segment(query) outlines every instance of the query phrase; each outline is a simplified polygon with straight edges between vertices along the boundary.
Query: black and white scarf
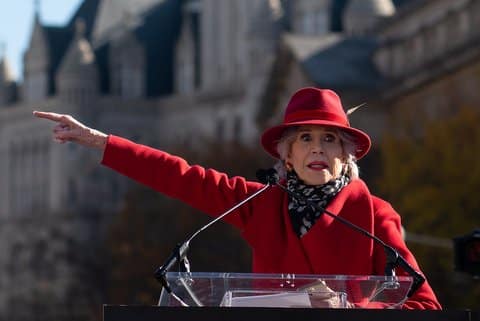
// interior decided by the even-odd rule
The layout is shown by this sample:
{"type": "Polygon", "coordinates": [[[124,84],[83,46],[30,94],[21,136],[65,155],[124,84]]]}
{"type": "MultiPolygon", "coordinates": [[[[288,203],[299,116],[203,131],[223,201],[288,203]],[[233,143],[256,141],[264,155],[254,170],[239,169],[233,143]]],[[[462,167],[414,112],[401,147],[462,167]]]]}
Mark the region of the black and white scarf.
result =
{"type": "MultiPolygon", "coordinates": [[[[347,175],[342,175],[338,178],[318,186],[307,185],[298,177],[294,170],[287,172],[287,189],[301,195],[309,200],[317,203],[322,208],[326,208],[329,203],[339,191],[349,183],[350,179],[347,175]]],[[[289,195],[289,202],[288,207],[289,213],[293,227],[298,237],[304,236],[322,214],[313,207],[308,205],[304,202],[300,201],[289,195]]]]}

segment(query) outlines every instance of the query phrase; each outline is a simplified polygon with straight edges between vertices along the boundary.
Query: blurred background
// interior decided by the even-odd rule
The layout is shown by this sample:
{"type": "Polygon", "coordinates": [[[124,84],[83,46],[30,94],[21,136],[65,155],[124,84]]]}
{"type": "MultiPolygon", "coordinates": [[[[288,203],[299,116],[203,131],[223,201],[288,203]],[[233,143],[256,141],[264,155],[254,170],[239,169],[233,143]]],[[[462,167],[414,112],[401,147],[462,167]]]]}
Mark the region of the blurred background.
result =
{"type": "MultiPolygon", "coordinates": [[[[0,320],[101,320],[102,304],[157,304],[160,287],[152,276],[177,244],[208,221],[208,217],[180,203],[141,186],[99,165],[100,154],[71,145],[55,145],[50,138],[51,123],[32,119],[32,109],[69,113],[91,127],[184,156],[188,161],[254,179],[256,170],[274,163],[260,148],[258,137],[264,128],[279,122],[288,99],[300,86],[331,88],[340,93],[345,108],[367,103],[349,117],[352,125],[370,133],[374,145],[370,154],[359,162],[361,174],[373,193],[390,201],[402,217],[406,240],[445,309],[480,309],[480,246],[473,242],[466,259],[457,255],[451,239],[469,234],[480,226],[480,169],[475,165],[480,155],[480,0],[83,0],[61,1],[20,0],[0,3],[0,320]]],[[[237,231],[221,222],[199,236],[192,244],[189,255],[193,271],[250,272],[250,251],[237,231]]]]}

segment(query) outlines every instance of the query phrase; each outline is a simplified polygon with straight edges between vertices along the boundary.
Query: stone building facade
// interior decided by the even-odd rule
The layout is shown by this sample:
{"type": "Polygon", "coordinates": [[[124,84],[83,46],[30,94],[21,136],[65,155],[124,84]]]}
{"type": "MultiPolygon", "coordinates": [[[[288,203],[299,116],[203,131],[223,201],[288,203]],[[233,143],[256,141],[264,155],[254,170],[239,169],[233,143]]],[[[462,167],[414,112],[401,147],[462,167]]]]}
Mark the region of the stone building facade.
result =
{"type": "Polygon", "coordinates": [[[0,265],[5,272],[0,277],[0,319],[30,320],[34,314],[40,319],[83,320],[98,315],[102,300],[101,280],[96,273],[102,269],[97,260],[95,248],[102,240],[102,228],[108,224],[110,215],[121,207],[124,194],[132,186],[130,181],[98,165],[100,155],[73,145],[59,146],[51,141],[50,124],[32,117],[32,110],[39,109],[71,114],[91,126],[106,132],[118,134],[146,144],[164,148],[181,145],[192,148],[206,140],[219,139],[226,141],[251,142],[258,132],[254,120],[254,115],[273,53],[276,23],[269,3],[262,0],[233,1],[229,6],[225,1],[211,0],[198,1],[146,0],[141,1],[85,0],[65,26],[45,26],[38,13],[34,18],[30,42],[24,56],[24,75],[17,100],[11,93],[14,83],[7,72],[5,59],[0,60],[0,174],[2,178],[0,186],[0,207],[2,246],[0,265]]]}
{"type": "Polygon", "coordinates": [[[480,95],[477,89],[480,81],[478,71],[480,60],[480,51],[478,47],[480,36],[479,28],[480,24],[480,1],[424,1],[408,8],[402,14],[393,18],[386,26],[379,26],[379,36],[382,46],[376,53],[374,58],[380,71],[388,77],[391,84],[382,94],[382,98],[395,114],[410,114],[412,118],[415,112],[423,114],[428,118],[435,118],[448,116],[462,107],[470,107],[477,108],[480,100],[480,95]]]}

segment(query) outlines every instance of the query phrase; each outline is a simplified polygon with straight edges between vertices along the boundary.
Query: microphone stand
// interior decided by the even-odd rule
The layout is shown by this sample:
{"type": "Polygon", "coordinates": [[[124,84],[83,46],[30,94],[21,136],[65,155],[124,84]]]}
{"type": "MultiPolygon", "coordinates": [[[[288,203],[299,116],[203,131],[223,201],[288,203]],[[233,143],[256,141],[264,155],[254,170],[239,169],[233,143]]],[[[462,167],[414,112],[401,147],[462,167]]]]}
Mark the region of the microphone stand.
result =
{"type": "MultiPolygon", "coordinates": [[[[172,252],[163,265],[154,272],[154,276],[164,289],[184,306],[189,306],[173,293],[165,274],[171,269],[173,265],[177,263],[182,263],[187,273],[190,273],[190,265],[186,256],[191,241],[200,233],[235,210],[241,206],[265,191],[267,189],[273,185],[267,181],[266,185],[256,192],[232,207],[202,227],[190,236],[187,240],[182,243],[177,244],[177,245],[172,252]]],[[[199,307],[201,303],[190,290],[185,282],[182,282],[184,286],[187,286],[187,291],[199,307]]]]}
{"type": "MultiPolygon", "coordinates": [[[[275,169],[257,171],[257,177],[262,182],[278,186],[287,193],[293,197],[313,207],[318,211],[327,215],[347,226],[359,232],[369,238],[372,239],[383,247],[386,255],[385,275],[390,278],[388,279],[395,280],[395,268],[399,266],[407,272],[413,279],[412,286],[407,294],[407,298],[410,298],[421,286],[425,282],[425,278],[408,263],[394,248],[387,244],[379,238],[360,227],[341,217],[336,215],[303,196],[295,192],[289,190],[284,186],[278,183],[279,178],[275,169]]],[[[392,283],[394,288],[396,286],[392,283]]]]}

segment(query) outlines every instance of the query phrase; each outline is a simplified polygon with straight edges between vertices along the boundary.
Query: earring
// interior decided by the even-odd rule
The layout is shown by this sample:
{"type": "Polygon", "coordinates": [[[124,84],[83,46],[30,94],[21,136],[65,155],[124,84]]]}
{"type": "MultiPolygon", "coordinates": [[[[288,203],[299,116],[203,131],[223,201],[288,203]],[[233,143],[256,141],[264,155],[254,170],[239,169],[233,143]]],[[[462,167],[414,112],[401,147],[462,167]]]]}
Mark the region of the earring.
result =
{"type": "Polygon", "coordinates": [[[291,172],[293,170],[293,166],[288,162],[285,162],[285,167],[287,171],[287,172],[291,172]]]}
{"type": "Polygon", "coordinates": [[[343,176],[347,174],[348,172],[348,163],[344,163],[342,167],[341,177],[342,176],[343,176]]]}

